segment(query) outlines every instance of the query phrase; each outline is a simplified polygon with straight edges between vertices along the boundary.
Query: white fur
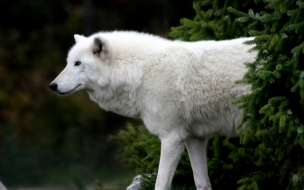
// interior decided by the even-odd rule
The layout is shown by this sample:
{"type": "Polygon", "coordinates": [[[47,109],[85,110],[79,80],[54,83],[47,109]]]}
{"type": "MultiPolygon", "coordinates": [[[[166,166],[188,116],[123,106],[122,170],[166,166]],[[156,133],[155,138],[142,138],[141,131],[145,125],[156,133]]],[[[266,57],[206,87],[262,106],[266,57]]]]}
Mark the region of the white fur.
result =
{"type": "Polygon", "coordinates": [[[246,71],[244,63],[254,61],[256,53],[248,53],[248,50],[253,47],[242,43],[252,38],[245,38],[223,41],[210,41],[190,42],[172,41],[151,35],[133,32],[103,32],[95,34],[87,38],[75,34],[76,43],[69,52],[66,67],[62,72],[52,83],[58,85],[57,92],[67,94],[83,89],[87,91],[91,99],[97,103],[105,110],[114,112],[125,116],[142,118],[148,130],[159,137],[162,143],[161,148],[161,157],[155,190],[166,190],[170,188],[175,169],[185,144],[188,150],[194,174],[195,183],[198,190],[207,190],[211,188],[207,172],[206,146],[208,137],[216,135],[236,136],[235,126],[240,122],[242,113],[237,107],[231,104],[233,100],[250,91],[250,86],[236,84],[235,81],[241,79],[246,71]],[[102,50],[97,53],[98,43],[94,45],[95,37],[102,42],[102,50]],[[82,62],[79,66],[73,66],[77,60],[82,62]]]}

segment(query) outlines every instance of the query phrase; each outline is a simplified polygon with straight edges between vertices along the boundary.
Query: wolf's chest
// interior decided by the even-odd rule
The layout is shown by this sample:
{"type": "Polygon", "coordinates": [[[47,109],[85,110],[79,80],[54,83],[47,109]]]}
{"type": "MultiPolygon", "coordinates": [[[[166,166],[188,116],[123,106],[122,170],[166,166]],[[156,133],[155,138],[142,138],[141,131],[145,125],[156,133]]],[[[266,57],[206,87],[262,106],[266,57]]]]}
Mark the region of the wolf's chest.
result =
{"type": "Polygon", "coordinates": [[[134,118],[138,118],[140,114],[139,113],[138,103],[136,98],[136,94],[129,91],[119,91],[121,90],[110,91],[104,90],[106,91],[96,92],[92,93],[88,92],[90,99],[95,102],[103,109],[106,111],[110,111],[118,114],[124,116],[134,118]]]}

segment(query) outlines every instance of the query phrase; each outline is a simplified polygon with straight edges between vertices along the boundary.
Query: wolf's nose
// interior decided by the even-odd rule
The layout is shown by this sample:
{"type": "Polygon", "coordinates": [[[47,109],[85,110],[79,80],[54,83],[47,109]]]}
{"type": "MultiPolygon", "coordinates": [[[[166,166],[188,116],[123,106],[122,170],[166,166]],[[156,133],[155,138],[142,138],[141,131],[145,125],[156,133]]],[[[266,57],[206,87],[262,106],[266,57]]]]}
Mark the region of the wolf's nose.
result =
{"type": "Polygon", "coordinates": [[[52,83],[49,85],[50,89],[52,89],[54,91],[58,90],[57,89],[57,84],[56,83],[52,83]]]}

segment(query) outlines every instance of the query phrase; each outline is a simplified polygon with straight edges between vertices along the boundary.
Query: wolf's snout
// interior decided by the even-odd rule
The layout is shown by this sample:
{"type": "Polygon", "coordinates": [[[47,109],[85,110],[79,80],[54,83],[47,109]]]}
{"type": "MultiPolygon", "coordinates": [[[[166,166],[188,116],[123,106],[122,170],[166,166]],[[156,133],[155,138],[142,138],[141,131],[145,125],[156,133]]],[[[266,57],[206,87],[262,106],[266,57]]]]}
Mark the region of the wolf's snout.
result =
{"type": "Polygon", "coordinates": [[[50,89],[52,89],[53,91],[57,91],[57,83],[52,83],[49,85],[50,89]]]}

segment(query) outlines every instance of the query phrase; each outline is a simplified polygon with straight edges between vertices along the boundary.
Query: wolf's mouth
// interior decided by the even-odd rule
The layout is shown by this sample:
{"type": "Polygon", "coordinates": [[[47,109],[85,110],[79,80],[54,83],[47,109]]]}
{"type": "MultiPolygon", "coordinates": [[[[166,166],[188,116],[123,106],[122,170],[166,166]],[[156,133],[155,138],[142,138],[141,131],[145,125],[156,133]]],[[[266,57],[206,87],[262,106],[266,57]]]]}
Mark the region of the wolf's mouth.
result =
{"type": "Polygon", "coordinates": [[[65,92],[58,92],[58,94],[63,95],[69,94],[70,93],[74,91],[80,86],[82,85],[80,84],[78,85],[73,89],[69,91],[65,92]]]}

